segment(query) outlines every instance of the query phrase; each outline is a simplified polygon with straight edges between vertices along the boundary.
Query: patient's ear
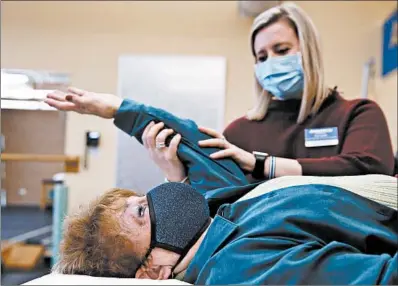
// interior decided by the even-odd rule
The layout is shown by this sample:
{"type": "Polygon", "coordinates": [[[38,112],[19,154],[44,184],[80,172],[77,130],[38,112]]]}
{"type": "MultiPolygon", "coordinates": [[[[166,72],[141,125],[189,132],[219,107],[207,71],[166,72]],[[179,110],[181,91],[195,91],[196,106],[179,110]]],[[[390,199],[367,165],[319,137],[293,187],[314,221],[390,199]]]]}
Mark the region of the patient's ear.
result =
{"type": "Polygon", "coordinates": [[[142,267],[138,269],[136,273],[135,278],[142,279],[163,280],[169,279],[171,275],[171,267],[167,266],[155,266],[157,267],[148,268],[142,267]]]}
{"type": "Polygon", "coordinates": [[[180,255],[174,252],[167,250],[161,248],[155,247],[151,252],[146,261],[137,271],[135,277],[140,279],[144,279],[163,280],[168,279],[171,275],[173,266],[175,266],[180,256],[180,255]]]}
{"type": "Polygon", "coordinates": [[[156,265],[154,262],[153,256],[151,255],[150,254],[146,262],[146,263],[139,268],[136,273],[135,278],[142,279],[163,280],[169,279],[172,273],[172,266],[170,265],[156,265]]]}

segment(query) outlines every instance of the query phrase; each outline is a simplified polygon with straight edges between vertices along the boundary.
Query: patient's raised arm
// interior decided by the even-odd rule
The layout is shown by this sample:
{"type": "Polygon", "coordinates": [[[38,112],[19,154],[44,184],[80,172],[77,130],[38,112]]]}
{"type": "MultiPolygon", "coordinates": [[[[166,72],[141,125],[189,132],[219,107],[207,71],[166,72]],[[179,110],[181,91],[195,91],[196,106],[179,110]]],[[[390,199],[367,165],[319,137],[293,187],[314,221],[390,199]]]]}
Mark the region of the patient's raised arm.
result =
{"type": "MultiPolygon", "coordinates": [[[[195,122],[189,119],[180,118],[164,110],[143,104],[130,99],[123,99],[115,95],[90,92],[74,88],[69,88],[67,93],[59,92],[55,92],[48,95],[45,102],[54,107],[60,110],[67,111],[74,111],[79,113],[96,115],[105,118],[114,118],[114,124],[121,130],[134,137],[143,145],[142,136],[145,129],[152,120],[154,123],[163,122],[165,128],[173,129],[177,135],[177,133],[181,135],[181,140],[178,146],[177,154],[187,171],[186,173],[192,186],[197,190],[205,195],[206,199],[216,199],[224,202],[229,196],[235,197],[239,196],[228,188],[247,185],[248,182],[243,172],[237,164],[230,158],[215,160],[210,157],[211,154],[221,149],[217,148],[203,148],[198,145],[199,141],[213,138],[201,132],[195,122]]],[[[168,146],[174,135],[170,135],[164,143],[168,146]]]]}

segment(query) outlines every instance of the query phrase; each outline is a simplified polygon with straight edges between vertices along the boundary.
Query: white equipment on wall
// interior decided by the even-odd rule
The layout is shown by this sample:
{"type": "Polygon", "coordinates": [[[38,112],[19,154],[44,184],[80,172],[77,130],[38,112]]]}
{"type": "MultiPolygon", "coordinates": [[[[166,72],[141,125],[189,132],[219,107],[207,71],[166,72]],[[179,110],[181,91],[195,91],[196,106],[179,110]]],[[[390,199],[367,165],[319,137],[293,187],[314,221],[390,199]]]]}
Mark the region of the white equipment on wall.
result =
{"type": "Polygon", "coordinates": [[[256,0],[250,1],[245,1],[239,0],[238,3],[238,10],[241,15],[247,17],[255,17],[260,14],[266,10],[275,6],[279,5],[282,1],[254,1],[256,0]]]}
{"type": "Polygon", "coordinates": [[[361,98],[368,98],[369,81],[374,78],[375,72],[375,60],[372,58],[365,63],[363,68],[362,83],[361,98]]]}
{"type": "Polygon", "coordinates": [[[69,78],[68,74],[51,72],[19,69],[1,69],[1,109],[37,110],[56,110],[44,103],[43,100],[50,91],[57,89],[61,89],[70,84],[69,78]]]}

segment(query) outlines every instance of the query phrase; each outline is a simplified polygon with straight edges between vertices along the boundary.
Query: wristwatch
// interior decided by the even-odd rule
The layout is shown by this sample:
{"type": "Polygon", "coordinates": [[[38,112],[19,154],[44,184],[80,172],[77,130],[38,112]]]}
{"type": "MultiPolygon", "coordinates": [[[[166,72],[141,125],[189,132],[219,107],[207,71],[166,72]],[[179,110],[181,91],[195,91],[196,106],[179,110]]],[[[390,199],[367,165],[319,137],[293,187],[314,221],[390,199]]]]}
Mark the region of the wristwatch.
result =
{"type": "Polygon", "coordinates": [[[265,162],[266,160],[270,155],[267,153],[260,152],[254,151],[253,154],[255,156],[256,162],[255,160],[255,165],[252,173],[252,177],[256,179],[263,179],[265,178],[264,171],[265,162]]]}

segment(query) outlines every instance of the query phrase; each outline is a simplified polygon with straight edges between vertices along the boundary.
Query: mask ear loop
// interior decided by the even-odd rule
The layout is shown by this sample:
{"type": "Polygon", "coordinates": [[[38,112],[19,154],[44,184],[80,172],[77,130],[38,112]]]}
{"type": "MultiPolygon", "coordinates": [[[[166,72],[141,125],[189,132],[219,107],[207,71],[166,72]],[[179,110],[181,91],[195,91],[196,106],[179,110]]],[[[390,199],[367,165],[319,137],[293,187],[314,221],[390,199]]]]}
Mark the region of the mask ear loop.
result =
{"type": "Polygon", "coordinates": [[[169,279],[174,279],[175,275],[174,270],[185,257],[186,255],[189,251],[192,246],[197,242],[199,238],[211,223],[211,219],[209,218],[208,218],[205,223],[199,231],[194,237],[184,250],[180,257],[174,266],[172,267],[171,272],[169,279]]]}
{"type": "Polygon", "coordinates": [[[168,279],[173,279],[176,277],[176,273],[175,275],[174,271],[177,266],[182,260],[185,256],[181,255],[177,262],[176,263],[171,269],[171,273],[168,279]]]}
{"type": "Polygon", "coordinates": [[[146,262],[153,248],[152,244],[148,249],[144,257],[141,262],[137,267],[134,272],[134,279],[137,272],[146,262]]]}

